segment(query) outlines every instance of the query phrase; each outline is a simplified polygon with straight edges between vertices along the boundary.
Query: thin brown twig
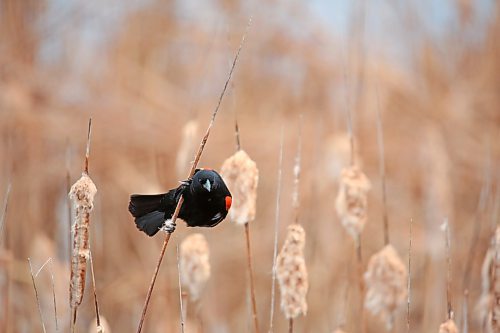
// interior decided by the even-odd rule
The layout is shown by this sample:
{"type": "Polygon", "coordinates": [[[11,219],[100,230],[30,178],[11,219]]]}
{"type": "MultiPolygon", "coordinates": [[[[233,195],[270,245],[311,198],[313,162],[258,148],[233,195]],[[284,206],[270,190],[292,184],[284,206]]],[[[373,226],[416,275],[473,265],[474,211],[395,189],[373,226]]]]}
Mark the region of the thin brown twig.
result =
{"type": "Polygon", "coordinates": [[[92,253],[90,250],[89,252],[90,266],[92,282],[93,291],[94,299],[94,303],[96,314],[96,321],[97,327],[101,326],[100,315],[98,301],[97,297],[96,286],[94,270],[93,259],[92,253]]]}
{"type": "Polygon", "coordinates": [[[254,275],[252,263],[252,256],[250,242],[250,233],[248,221],[245,225],[246,246],[247,250],[247,259],[248,271],[250,283],[250,289],[252,309],[252,314],[255,330],[255,332],[259,333],[259,327],[256,302],[255,291],[254,275]]]}
{"type": "Polygon", "coordinates": [[[284,129],[282,125],[281,131],[279,160],[278,164],[277,191],[276,203],[275,218],[274,243],[273,255],[272,274],[271,298],[270,315],[269,333],[273,332],[274,311],[275,301],[275,296],[276,274],[276,261],[278,250],[278,238],[280,215],[281,186],[282,180],[282,175],[283,153],[284,129]]]}
{"type": "Polygon", "coordinates": [[[89,168],[89,160],[91,135],[92,123],[92,118],[89,118],[88,127],[88,132],[86,149],[85,160],[84,168],[84,172],[88,174],[89,168]]]}
{"type": "MultiPolygon", "coordinates": [[[[211,119],[205,134],[201,142],[190,170],[188,178],[191,178],[194,174],[210,134],[211,129],[214,123],[229,82],[231,78],[244,43],[251,23],[251,18],[250,18],[245,32],[240,43],[238,50],[235,56],[228,76],[218,100],[217,105],[212,114],[211,119]]],[[[149,303],[159,270],[162,261],[171,235],[171,233],[167,233],[159,256],[151,282],[149,286],[141,317],[137,331],[137,333],[141,332],[149,303]]],[[[181,195],[178,202],[170,223],[175,226],[176,221],[184,200],[183,196],[181,195]]]]}
{"type": "Polygon", "coordinates": [[[239,127],[238,120],[237,109],[235,106],[234,87],[234,83],[232,83],[231,86],[232,93],[231,95],[232,107],[234,111],[235,128],[235,132],[236,146],[237,151],[241,150],[241,143],[239,127]]]}
{"type": "Polygon", "coordinates": [[[35,275],[33,274],[33,270],[30,257],[27,259],[29,264],[31,277],[32,282],[35,293],[35,295],[37,303],[38,310],[42,326],[42,329],[44,333],[46,333],[46,330],[42,312],[41,306],[39,298],[38,292],[35,281],[35,275]]]}
{"type": "Polygon", "coordinates": [[[288,331],[289,333],[293,333],[293,326],[294,322],[293,318],[290,318],[289,321],[289,327],[288,331]]]}
{"type": "Polygon", "coordinates": [[[180,311],[180,317],[181,333],[184,333],[184,318],[183,297],[182,289],[181,276],[180,261],[179,254],[179,247],[177,243],[176,248],[176,254],[178,273],[178,283],[179,291],[180,311]]]}
{"type": "Polygon", "coordinates": [[[389,236],[389,226],[387,206],[387,197],[386,182],[385,159],[384,141],[383,132],[383,127],[382,118],[380,110],[380,100],[379,96],[378,85],[376,86],[377,106],[377,138],[379,150],[379,165],[382,188],[383,214],[384,245],[388,245],[390,243],[389,236]]]}
{"type": "Polygon", "coordinates": [[[12,186],[10,182],[7,187],[6,192],[4,198],[4,202],[2,210],[2,214],[0,218],[0,246],[3,242],[3,233],[5,221],[5,219],[7,215],[9,200],[12,186]]]}

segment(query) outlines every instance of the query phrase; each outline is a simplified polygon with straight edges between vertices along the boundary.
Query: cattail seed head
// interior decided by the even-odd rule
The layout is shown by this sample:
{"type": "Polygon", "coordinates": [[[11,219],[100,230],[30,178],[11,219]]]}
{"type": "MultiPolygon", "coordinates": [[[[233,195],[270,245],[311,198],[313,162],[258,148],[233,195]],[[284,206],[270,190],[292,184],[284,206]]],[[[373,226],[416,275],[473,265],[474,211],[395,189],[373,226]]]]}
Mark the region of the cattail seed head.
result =
{"type": "Polygon", "coordinates": [[[386,245],[382,250],[372,256],[369,261],[367,270],[364,276],[367,288],[367,292],[365,298],[365,307],[375,315],[380,315],[384,320],[388,329],[392,329],[394,313],[398,307],[402,305],[406,302],[407,292],[407,271],[405,266],[396,251],[392,245],[386,245]]]}
{"type": "Polygon", "coordinates": [[[256,209],[257,189],[259,174],[256,164],[248,155],[245,151],[240,150],[224,161],[221,170],[221,175],[232,194],[233,202],[232,206],[229,212],[231,219],[237,223],[243,225],[255,219],[256,209]]]}
{"type": "Polygon", "coordinates": [[[341,175],[338,194],[336,200],[336,210],[342,224],[349,234],[356,240],[359,238],[367,219],[367,192],[371,189],[371,184],[369,180],[361,170],[356,166],[352,166],[343,169],[341,175]]]}
{"type": "Polygon", "coordinates": [[[458,329],[455,323],[452,319],[450,319],[440,325],[439,329],[439,333],[458,333],[458,329]]]}
{"type": "Polygon", "coordinates": [[[482,293],[477,308],[482,325],[487,333],[491,333],[500,331],[500,227],[497,228],[492,238],[490,246],[483,261],[482,270],[482,293]]]}
{"type": "Polygon", "coordinates": [[[89,240],[89,233],[90,213],[93,208],[93,203],[97,188],[87,173],[84,172],[79,180],[72,185],[69,194],[69,198],[73,200],[75,215],[75,220],[72,226],[73,246],[71,264],[70,289],[70,302],[71,308],[77,308],[82,302],[85,284],[86,272],[86,265],[90,255],[89,240]]]}
{"type": "Polygon", "coordinates": [[[205,238],[202,234],[196,233],[185,238],[180,247],[180,265],[181,283],[189,289],[189,294],[192,300],[197,300],[210,276],[209,249],[208,244],[205,238]]]}
{"type": "Polygon", "coordinates": [[[306,295],[308,290],[308,276],[304,258],[305,232],[303,228],[298,224],[293,224],[288,227],[286,239],[284,244],[277,258],[276,265],[276,275],[279,283],[281,294],[281,307],[287,319],[295,318],[301,314],[305,315],[307,311],[306,295]]]}

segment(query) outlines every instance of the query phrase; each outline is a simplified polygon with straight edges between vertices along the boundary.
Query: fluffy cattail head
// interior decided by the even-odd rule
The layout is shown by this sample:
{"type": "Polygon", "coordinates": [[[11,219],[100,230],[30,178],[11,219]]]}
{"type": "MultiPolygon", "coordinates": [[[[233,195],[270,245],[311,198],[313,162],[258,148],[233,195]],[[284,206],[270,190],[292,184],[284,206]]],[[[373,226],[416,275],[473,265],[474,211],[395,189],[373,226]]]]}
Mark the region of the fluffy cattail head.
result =
{"type": "Polygon", "coordinates": [[[74,201],[75,221],[72,227],[73,244],[71,264],[70,289],[70,302],[71,308],[75,308],[81,304],[84,292],[86,273],[86,265],[90,255],[89,240],[89,233],[90,213],[93,208],[93,203],[97,188],[87,173],[83,172],[82,177],[70,188],[69,197],[74,201]]]}
{"type": "Polygon", "coordinates": [[[371,189],[371,184],[369,180],[361,170],[356,166],[351,166],[342,170],[340,181],[338,194],[336,200],[336,210],[342,224],[350,235],[356,240],[359,238],[367,219],[367,192],[371,189]]]}
{"type": "Polygon", "coordinates": [[[208,244],[205,238],[202,234],[197,233],[189,236],[181,243],[180,250],[180,271],[182,284],[189,289],[189,294],[192,300],[197,300],[210,276],[209,249],[208,244]]]}
{"type": "Polygon", "coordinates": [[[439,333],[458,333],[458,329],[455,323],[452,319],[450,319],[440,325],[439,329],[439,333]]]}
{"type": "Polygon", "coordinates": [[[365,307],[375,315],[380,315],[385,321],[388,329],[392,328],[394,313],[399,306],[405,303],[407,295],[407,290],[406,286],[407,280],[407,271],[405,266],[396,251],[392,245],[386,245],[382,250],[372,256],[369,261],[367,270],[364,276],[367,288],[367,292],[365,298],[365,307]]]}
{"type": "Polygon", "coordinates": [[[231,220],[243,225],[255,219],[256,209],[257,189],[259,174],[256,164],[248,155],[245,151],[240,150],[224,161],[221,170],[221,175],[232,194],[233,202],[230,212],[231,220]]]}
{"type": "Polygon", "coordinates": [[[97,189],[91,178],[84,172],[79,180],[73,184],[71,188],[69,193],[69,197],[73,200],[75,209],[87,210],[90,212],[93,208],[93,203],[96,192],[97,194],[97,189]]]}
{"type": "Polygon", "coordinates": [[[482,293],[477,308],[482,325],[487,333],[499,332],[500,328],[500,303],[497,301],[500,300],[500,227],[498,227],[493,237],[489,248],[484,259],[482,269],[482,293]]]}
{"type": "Polygon", "coordinates": [[[308,278],[303,251],[305,244],[305,230],[298,224],[289,225],[285,242],[277,258],[276,265],[276,275],[279,283],[281,294],[281,307],[287,319],[295,318],[301,314],[305,315],[307,311],[306,295],[308,290],[308,278]]]}

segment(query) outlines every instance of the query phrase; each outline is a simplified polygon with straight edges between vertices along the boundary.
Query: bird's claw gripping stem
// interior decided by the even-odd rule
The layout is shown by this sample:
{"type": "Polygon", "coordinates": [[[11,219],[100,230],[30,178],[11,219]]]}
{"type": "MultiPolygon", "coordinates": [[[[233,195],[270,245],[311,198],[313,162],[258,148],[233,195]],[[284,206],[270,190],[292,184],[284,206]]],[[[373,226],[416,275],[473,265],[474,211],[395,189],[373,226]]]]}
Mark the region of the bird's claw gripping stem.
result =
{"type": "Polygon", "coordinates": [[[175,231],[176,225],[171,219],[166,219],[162,227],[161,228],[162,231],[166,232],[171,234],[172,233],[175,231]]]}

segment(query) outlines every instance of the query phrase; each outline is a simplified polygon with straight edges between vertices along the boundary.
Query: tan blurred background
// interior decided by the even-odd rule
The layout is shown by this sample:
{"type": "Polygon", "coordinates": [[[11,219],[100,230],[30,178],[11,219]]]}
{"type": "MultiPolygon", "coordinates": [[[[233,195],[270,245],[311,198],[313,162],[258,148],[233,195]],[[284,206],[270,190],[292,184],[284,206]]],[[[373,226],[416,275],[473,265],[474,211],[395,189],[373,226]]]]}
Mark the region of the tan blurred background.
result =
{"type": "MultiPolygon", "coordinates": [[[[391,242],[406,263],[408,257],[409,221],[413,219],[411,331],[435,333],[446,316],[446,253],[440,225],[447,216],[451,225],[452,301],[459,327],[463,325],[464,288],[469,287],[468,320],[469,332],[481,332],[476,307],[481,288],[481,264],[499,215],[500,115],[500,6],[494,1],[457,0],[444,2],[422,1],[312,1],[119,1],[1,0],[0,7],[0,197],[2,203],[9,183],[13,185],[0,241],[0,332],[34,332],[42,331],[26,258],[30,257],[36,270],[51,256],[60,331],[68,331],[68,186],[79,178],[82,169],[89,116],[93,122],[90,174],[99,189],[92,218],[91,240],[101,312],[115,332],[134,332],[163,239],[161,234],[151,239],[137,231],[127,209],[129,194],[167,191],[188,173],[175,170],[184,126],[190,119],[199,123],[195,141],[200,140],[221,90],[250,14],[254,18],[232,80],[200,164],[217,169],[235,151],[234,118],[238,117],[242,146],[260,167],[257,217],[251,226],[260,331],[268,329],[280,130],[284,128],[284,159],[279,242],[281,246],[286,225],[292,222],[291,196],[300,114],[303,144],[300,219],[307,231],[306,256],[310,282],[308,315],[297,320],[296,332],[331,332],[343,321],[347,332],[360,332],[356,267],[353,243],[341,226],[334,209],[340,169],[350,161],[345,110],[351,110],[358,159],[372,183],[367,224],[362,237],[363,264],[383,246],[382,201],[376,126],[377,109],[381,111],[385,136],[388,207],[391,242]]],[[[156,285],[144,332],[179,332],[179,307],[175,247],[186,235],[198,231],[207,237],[211,253],[212,274],[198,307],[205,332],[251,332],[246,275],[244,229],[227,221],[212,230],[191,230],[181,224],[173,236],[156,285]]],[[[36,279],[47,331],[55,332],[49,269],[44,269],[36,279]]],[[[78,331],[87,332],[95,315],[89,284],[78,317],[78,331]]],[[[384,326],[376,317],[367,316],[368,332],[383,332],[384,326]]],[[[397,312],[395,332],[406,331],[405,307],[397,312]]],[[[288,325],[281,312],[275,314],[275,332],[284,332],[288,325]]],[[[194,309],[189,309],[188,321],[194,321],[194,309]]]]}

